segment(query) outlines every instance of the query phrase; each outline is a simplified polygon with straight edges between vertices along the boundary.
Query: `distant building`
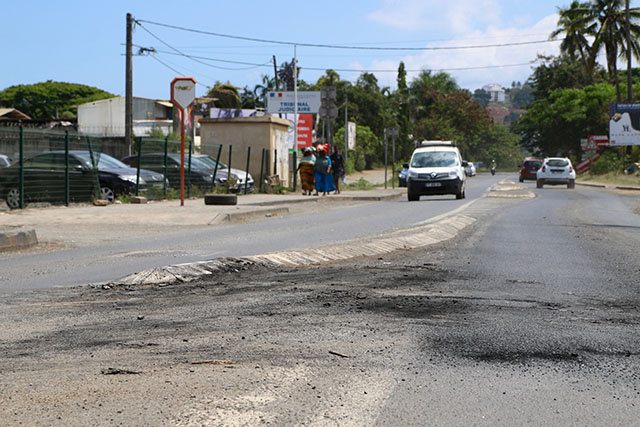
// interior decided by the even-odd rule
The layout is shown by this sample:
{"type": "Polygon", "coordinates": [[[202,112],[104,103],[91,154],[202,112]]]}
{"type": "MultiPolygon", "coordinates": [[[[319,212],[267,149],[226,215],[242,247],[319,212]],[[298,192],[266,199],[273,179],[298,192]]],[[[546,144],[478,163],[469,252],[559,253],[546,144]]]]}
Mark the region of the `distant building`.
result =
{"type": "Polygon", "coordinates": [[[490,102],[503,103],[505,102],[505,89],[498,84],[489,84],[482,87],[483,90],[490,94],[491,98],[490,97],[490,102]]]}
{"type": "Polygon", "coordinates": [[[27,120],[31,119],[29,116],[14,108],[0,108],[0,120],[27,120]]]}
{"type": "MultiPolygon", "coordinates": [[[[78,106],[78,132],[90,135],[116,137],[125,137],[125,97],[116,97],[82,104],[78,106]]],[[[170,134],[173,130],[172,114],[173,108],[172,102],[135,97],[133,97],[133,133],[137,136],[147,136],[153,128],[160,128],[165,135],[170,134]]]]}

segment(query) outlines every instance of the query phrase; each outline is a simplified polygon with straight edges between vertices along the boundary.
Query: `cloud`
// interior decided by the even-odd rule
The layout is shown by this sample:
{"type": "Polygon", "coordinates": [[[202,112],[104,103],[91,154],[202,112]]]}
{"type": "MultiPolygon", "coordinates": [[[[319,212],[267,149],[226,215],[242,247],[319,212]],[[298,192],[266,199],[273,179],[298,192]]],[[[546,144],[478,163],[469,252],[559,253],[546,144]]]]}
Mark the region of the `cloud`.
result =
{"type": "MultiPolygon", "coordinates": [[[[531,65],[525,65],[536,59],[538,54],[555,55],[559,53],[559,41],[549,43],[476,49],[448,50],[425,50],[415,55],[407,55],[397,59],[375,60],[364,67],[368,69],[397,69],[400,59],[404,62],[407,70],[443,70],[455,77],[461,87],[473,90],[490,83],[498,83],[504,86],[510,86],[513,81],[525,81],[531,73],[531,65]],[[513,65],[515,64],[526,64],[517,66],[479,69],[478,67],[492,67],[500,65],[513,65]]],[[[500,28],[492,25],[485,30],[477,30],[469,32],[463,38],[446,42],[434,42],[427,44],[427,47],[445,46],[450,47],[460,46],[487,45],[532,41],[547,40],[549,35],[556,27],[557,15],[553,14],[528,27],[516,27],[500,28]]],[[[375,73],[381,85],[396,87],[396,73],[375,73]]],[[[407,77],[409,82],[418,75],[420,71],[409,71],[407,77]]]]}
{"type": "Polygon", "coordinates": [[[427,29],[459,34],[474,30],[476,25],[488,25],[497,24],[500,18],[501,8],[498,0],[457,0],[453,2],[444,3],[439,0],[384,0],[381,8],[368,14],[367,18],[373,21],[396,28],[406,30],[422,30],[427,29]]]}

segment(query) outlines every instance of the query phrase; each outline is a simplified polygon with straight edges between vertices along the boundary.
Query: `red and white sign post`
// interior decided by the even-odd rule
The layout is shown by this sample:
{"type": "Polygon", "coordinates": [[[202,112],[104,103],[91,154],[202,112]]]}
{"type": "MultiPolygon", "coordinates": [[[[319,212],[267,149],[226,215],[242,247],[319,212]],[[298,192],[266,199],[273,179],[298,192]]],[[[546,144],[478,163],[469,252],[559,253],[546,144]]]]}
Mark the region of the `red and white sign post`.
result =
{"type": "Polygon", "coordinates": [[[185,126],[185,120],[188,107],[195,101],[195,90],[196,80],[191,77],[176,77],[171,83],[171,102],[177,107],[180,114],[181,144],[181,161],[180,186],[181,206],[184,206],[184,170],[185,126]]]}

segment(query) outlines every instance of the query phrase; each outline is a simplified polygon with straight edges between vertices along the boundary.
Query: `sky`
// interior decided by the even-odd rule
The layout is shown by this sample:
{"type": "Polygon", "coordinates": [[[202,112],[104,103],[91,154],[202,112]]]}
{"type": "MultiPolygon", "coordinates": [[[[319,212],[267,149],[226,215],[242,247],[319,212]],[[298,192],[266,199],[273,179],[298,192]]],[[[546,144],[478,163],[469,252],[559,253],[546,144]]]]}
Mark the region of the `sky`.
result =
{"type": "Polygon", "coordinates": [[[126,13],[131,13],[137,22],[133,32],[133,96],[157,99],[170,99],[170,82],[177,76],[192,76],[198,81],[197,96],[205,96],[208,87],[219,81],[253,89],[265,75],[273,76],[273,55],[278,65],[293,58],[295,44],[301,79],[313,83],[329,68],[336,69],[342,78],[355,82],[362,70],[373,71],[381,85],[395,88],[398,64],[404,60],[409,81],[422,70],[446,71],[455,78],[459,86],[472,91],[492,82],[509,88],[513,82],[526,82],[537,54],[558,55],[560,41],[548,41],[549,34],[556,28],[558,7],[567,6],[570,1],[536,0],[366,0],[271,2],[247,0],[231,1],[180,2],[136,0],[84,1],[68,0],[63,3],[39,0],[3,1],[2,43],[0,47],[0,90],[19,84],[32,84],[49,80],[85,84],[119,95],[125,94],[126,13]],[[411,48],[406,50],[323,48],[307,46],[303,44],[380,48],[411,48]],[[155,49],[155,53],[138,55],[140,48],[155,49]],[[497,45],[539,41],[545,42],[510,46],[497,45]],[[241,37],[271,41],[267,43],[240,39],[241,37]]]}

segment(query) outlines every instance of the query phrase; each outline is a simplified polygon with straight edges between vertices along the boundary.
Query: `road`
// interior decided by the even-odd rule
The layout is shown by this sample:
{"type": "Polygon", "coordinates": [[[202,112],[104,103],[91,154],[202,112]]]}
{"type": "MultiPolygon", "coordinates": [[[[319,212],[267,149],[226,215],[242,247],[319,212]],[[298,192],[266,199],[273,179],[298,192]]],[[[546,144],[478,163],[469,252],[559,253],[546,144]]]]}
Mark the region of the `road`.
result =
{"type": "MultiPolygon", "coordinates": [[[[306,210],[299,214],[236,225],[190,228],[176,232],[152,235],[138,235],[132,230],[133,237],[107,243],[100,243],[93,246],[59,250],[43,253],[23,253],[6,256],[0,260],[0,295],[9,292],[109,281],[143,270],[168,265],[204,260],[224,256],[237,257],[284,250],[324,245],[410,226],[456,208],[465,202],[478,199],[498,178],[487,175],[468,179],[467,200],[460,201],[451,196],[425,197],[421,203],[410,203],[406,201],[363,203],[319,211],[306,210]]],[[[95,229],[96,234],[109,233],[109,229],[95,229]]]]}
{"type": "Polygon", "coordinates": [[[67,288],[12,295],[0,301],[0,397],[0,416],[5,424],[82,425],[392,425],[637,425],[640,414],[639,262],[640,224],[638,197],[586,188],[534,188],[535,184],[526,184],[538,197],[532,199],[480,198],[465,212],[478,220],[450,242],[415,250],[399,250],[385,255],[308,267],[254,268],[220,273],[207,279],[178,285],[101,288],[67,288]]]}

